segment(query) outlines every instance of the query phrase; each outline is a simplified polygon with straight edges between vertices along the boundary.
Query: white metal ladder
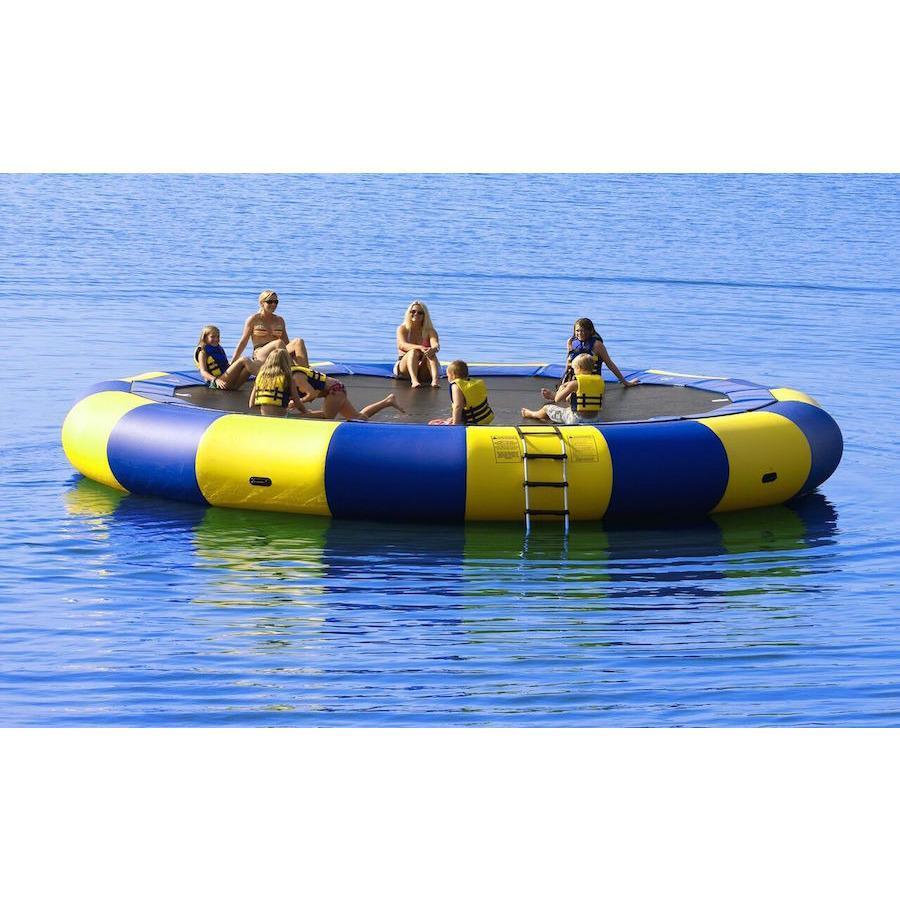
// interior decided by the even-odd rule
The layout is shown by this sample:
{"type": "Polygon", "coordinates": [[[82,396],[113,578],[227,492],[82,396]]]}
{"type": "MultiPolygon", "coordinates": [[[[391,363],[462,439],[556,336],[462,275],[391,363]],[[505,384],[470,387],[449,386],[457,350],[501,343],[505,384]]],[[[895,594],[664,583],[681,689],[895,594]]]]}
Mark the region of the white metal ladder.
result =
{"type": "Polygon", "coordinates": [[[516,425],[516,430],[521,440],[524,478],[523,484],[524,490],[526,535],[530,533],[532,516],[562,517],[564,525],[565,534],[568,534],[570,521],[568,505],[568,479],[567,470],[568,456],[565,440],[557,425],[553,425],[527,429],[516,425]],[[562,491],[562,509],[531,508],[530,492],[531,488],[554,488],[562,491]],[[529,475],[529,460],[553,460],[561,462],[561,480],[530,480],[529,475]],[[528,437],[550,437],[553,432],[560,442],[560,453],[537,452],[529,449],[528,437]]]}

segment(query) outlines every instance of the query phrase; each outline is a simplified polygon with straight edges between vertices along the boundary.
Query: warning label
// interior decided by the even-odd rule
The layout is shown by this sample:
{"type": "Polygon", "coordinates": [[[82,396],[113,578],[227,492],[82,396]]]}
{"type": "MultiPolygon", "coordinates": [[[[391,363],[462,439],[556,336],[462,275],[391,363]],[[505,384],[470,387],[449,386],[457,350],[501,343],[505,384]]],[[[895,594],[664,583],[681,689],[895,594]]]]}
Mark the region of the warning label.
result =
{"type": "Polygon", "coordinates": [[[508,437],[492,436],[493,447],[495,462],[500,463],[516,463],[521,461],[521,453],[520,444],[517,438],[513,437],[508,437]]]}
{"type": "Polygon", "coordinates": [[[568,441],[570,448],[570,454],[573,461],[582,462],[599,462],[599,452],[595,438],[591,436],[569,436],[568,441]]]}

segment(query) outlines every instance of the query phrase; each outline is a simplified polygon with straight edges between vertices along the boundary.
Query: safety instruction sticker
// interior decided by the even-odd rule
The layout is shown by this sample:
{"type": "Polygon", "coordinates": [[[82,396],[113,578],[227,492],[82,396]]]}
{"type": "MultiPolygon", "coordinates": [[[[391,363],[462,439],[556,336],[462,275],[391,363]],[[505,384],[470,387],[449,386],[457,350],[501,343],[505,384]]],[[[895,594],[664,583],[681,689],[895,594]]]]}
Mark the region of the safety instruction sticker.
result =
{"type": "Polygon", "coordinates": [[[494,456],[496,463],[516,463],[521,461],[521,450],[519,440],[514,437],[492,436],[494,456]]]}
{"type": "Polygon", "coordinates": [[[599,462],[599,454],[596,439],[592,436],[569,436],[568,441],[570,448],[570,455],[573,461],[582,462],[599,462]]]}

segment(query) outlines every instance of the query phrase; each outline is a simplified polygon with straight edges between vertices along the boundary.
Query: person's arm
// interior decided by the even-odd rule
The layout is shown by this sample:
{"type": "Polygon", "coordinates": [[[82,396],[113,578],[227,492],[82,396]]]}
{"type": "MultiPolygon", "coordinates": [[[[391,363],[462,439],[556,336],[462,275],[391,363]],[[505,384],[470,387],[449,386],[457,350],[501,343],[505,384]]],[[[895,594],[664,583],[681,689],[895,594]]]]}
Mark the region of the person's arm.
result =
{"type": "Polygon", "coordinates": [[[257,386],[255,381],[250,393],[248,405],[249,408],[253,408],[257,390],[257,386]]]}
{"type": "Polygon", "coordinates": [[[287,344],[290,340],[286,327],[286,323],[283,317],[278,316],[281,322],[282,326],[282,340],[287,344]]]}
{"type": "Polygon", "coordinates": [[[247,319],[244,326],[243,332],[230,361],[232,364],[240,358],[250,338],[252,328],[252,324],[255,317],[255,313],[247,319]]]}
{"type": "Polygon", "coordinates": [[[629,380],[624,377],[619,369],[612,360],[602,341],[597,341],[594,346],[594,352],[602,359],[624,387],[629,387],[638,384],[640,380],[634,379],[629,380]]]}
{"type": "Polygon", "coordinates": [[[570,364],[569,355],[572,350],[572,340],[571,336],[567,341],[566,348],[566,357],[563,365],[564,373],[569,368],[570,364]]]}
{"type": "Polygon", "coordinates": [[[439,337],[436,331],[433,331],[428,340],[428,345],[425,349],[425,357],[435,357],[440,349],[439,337]]]}
{"type": "Polygon", "coordinates": [[[214,378],[208,369],[206,359],[206,354],[202,348],[201,348],[196,358],[198,363],[199,370],[204,381],[208,383],[214,380],[214,378]]]}
{"type": "Polygon", "coordinates": [[[451,424],[456,425],[460,425],[464,424],[464,397],[460,388],[455,384],[451,385],[452,405],[451,424]]]}
{"type": "Polygon", "coordinates": [[[291,397],[296,411],[301,414],[306,414],[307,410],[304,404],[295,381],[291,378],[291,397]]]}
{"type": "Polygon", "coordinates": [[[558,403],[566,398],[576,391],[578,386],[577,380],[562,383],[553,398],[553,403],[558,403]]]}
{"type": "Polygon", "coordinates": [[[301,373],[297,371],[292,378],[292,389],[297,391],[301,403],[314,401],[318,397],[318,392],[313,390],[307,378],[301,373]]]}
{"type": "Polygon", "coordinates": [[[397,344],[398,352],[405,353],[411,350],[420,350],[424,349],[422,345],[418,344],[413,344],[408,341],[408,332],[405,326],[402,325],[397,328],[397,344]]]}

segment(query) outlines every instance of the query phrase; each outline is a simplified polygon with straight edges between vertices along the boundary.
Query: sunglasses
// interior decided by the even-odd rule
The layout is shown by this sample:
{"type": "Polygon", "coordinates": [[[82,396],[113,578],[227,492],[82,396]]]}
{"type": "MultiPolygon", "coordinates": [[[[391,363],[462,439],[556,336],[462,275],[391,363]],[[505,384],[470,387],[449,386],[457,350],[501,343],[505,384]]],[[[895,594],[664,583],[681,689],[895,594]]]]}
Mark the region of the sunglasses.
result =
{"type": "Polygon", "coordinates": [[[279,301],[277,300],[272,300],[271,299],[263,301],[265,305],[270,305],[277,306],[279,301]]]}
{"type": "Polygon", "coordinates": [[[425,314],[420,310],[411,310],[410,312],[410,316],[421,316],[425,314]]]}

